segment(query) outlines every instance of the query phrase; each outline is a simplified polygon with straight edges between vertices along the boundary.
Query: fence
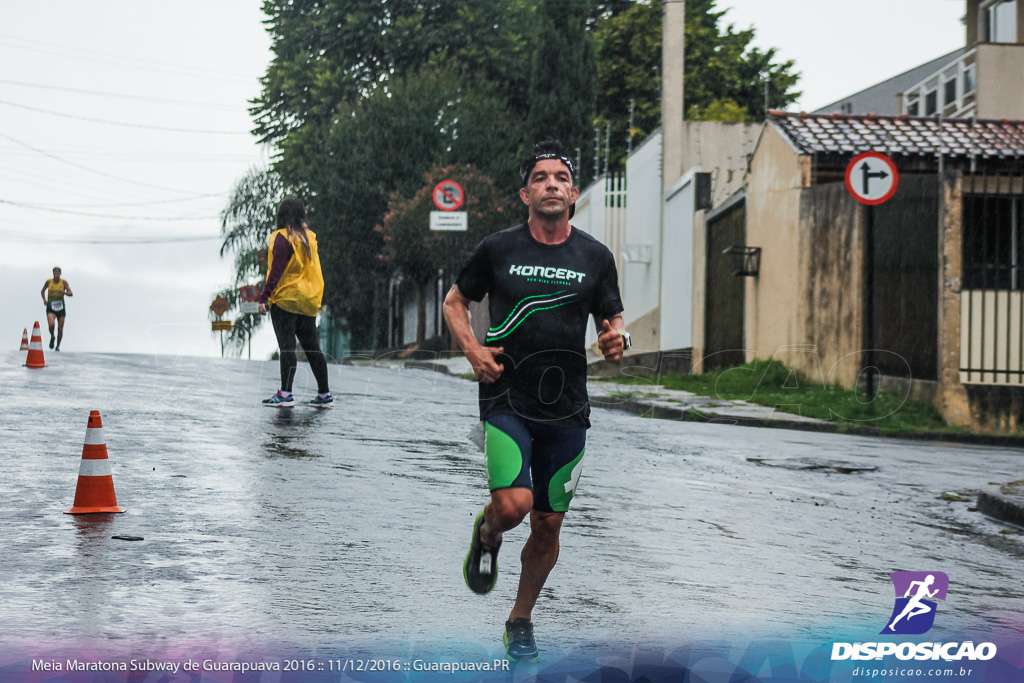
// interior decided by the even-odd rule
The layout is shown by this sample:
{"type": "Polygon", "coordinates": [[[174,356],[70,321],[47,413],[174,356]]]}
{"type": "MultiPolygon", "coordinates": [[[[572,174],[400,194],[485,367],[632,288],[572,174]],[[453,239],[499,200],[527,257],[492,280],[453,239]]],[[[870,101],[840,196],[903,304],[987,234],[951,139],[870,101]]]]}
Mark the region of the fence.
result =
{"type": "Polygon", "coordinates": [[[963,195],[963,270],[961,296],[961,382],[975,384],[1024,385],[1024,166],[1013,171],[999,174],[974,174],[965,177],[963,195]]]}

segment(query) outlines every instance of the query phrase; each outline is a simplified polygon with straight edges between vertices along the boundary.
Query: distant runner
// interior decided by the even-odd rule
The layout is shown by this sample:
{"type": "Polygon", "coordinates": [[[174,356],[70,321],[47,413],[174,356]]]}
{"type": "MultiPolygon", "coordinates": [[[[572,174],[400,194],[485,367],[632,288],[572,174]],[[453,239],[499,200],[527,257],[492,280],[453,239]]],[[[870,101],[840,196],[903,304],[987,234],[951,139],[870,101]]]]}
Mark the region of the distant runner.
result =
{"type": "Polygon", "coordinates": [[[280,352],[281,388],[275,395],[262,401],[268,407],[292,407],[295,403],[292,391],[292,385],[297,366],[296,337],[301,345],[318,384],[318,394],[309,404],[321,408],[331,408],[335,404],[329,389],[327,364],[319,345],[319,333],[316,326],[316,316],[320,309],[324,287],[315,234],[307,227],[305,209],[301,200],[296,197],[287,197],[282,201],[276,216],[276,231],[269,237],[268,275],[259,300],[259,313],[264,316],[269,309],[280,352]]]}
{"type": "Polygon", "coordinates": [[[59,352],[62,338],[66,313],[64,297],[74,296],[66,280],[61,279],[61,271],[60,267],[53,267],[53,278],[46,281],[41,291],[41,295],[45,304],[50,337],[49,348],[59,352]],[[54,334],[55,320],[57,324],[56,340],[54,334]]]}
{"type": "Polygon", "coordinates": [[[445,319],[479,379],[479,406],[485,432],[485,460],[491,498],[473,525],[471,545],[463,566],[465,582],[475,593],[489,593],[498,579],[497,557],[503,533],[516,527],[530,514],[530,535],[521,553],[522,568],[517,596],[505,625],[504,641],[508,659],[538,661],[539,653],[533,634],[532,612],[543,586],[559,555],[559,532],[580,478],[590,411],[586,385],[585,329],[592,314],[599,334],[598,345],[606,360],[618,362],[630,343],[624,328],[615,259],[606,246],[568,223],[579,191],[569,152],[556,140],[538,144],[521,166],[522,184],[519,196],[530,212],[527,222],[484,238],[461,272],[444,303],[445,319]],[[471,331],[468,302],[481,300],[489,294],[490,329],[482,346],[471,331]]]}

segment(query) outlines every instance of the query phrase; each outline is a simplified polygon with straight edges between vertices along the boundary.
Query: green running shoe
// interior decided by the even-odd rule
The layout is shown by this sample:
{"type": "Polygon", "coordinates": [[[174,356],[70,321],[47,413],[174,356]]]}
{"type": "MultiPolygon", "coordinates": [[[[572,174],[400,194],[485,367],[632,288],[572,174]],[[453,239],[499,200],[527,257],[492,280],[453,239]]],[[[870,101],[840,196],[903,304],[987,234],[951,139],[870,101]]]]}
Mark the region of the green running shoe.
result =
{"type": "Polygon", "coordinates": [[[471,545],[464,562],[464,578],[468,587],[478,594],[485,594],[492,590],[497,581],[498,571],[497,556],[500,545],[496,547],[489,546],[480,540],[479,531],[484,519],[484,512],[480,511],[476,519],[473,528],[471,545]]]}
{"type": "Polygon", "coordinates": [[[506,657],[513,661],[520,661],[539,662],[539,652],[533,634],[533,625],[530,620],[523,618],[517,618],[511,621],[506,621],[503,639],[506,649],[506,657]]]}

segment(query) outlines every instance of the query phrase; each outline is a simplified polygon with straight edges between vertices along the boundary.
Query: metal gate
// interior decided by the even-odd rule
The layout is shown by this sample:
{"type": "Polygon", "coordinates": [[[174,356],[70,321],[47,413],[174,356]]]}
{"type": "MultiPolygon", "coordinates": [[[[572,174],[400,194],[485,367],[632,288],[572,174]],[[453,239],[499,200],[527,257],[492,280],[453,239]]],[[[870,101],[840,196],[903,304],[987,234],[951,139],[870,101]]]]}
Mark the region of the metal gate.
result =
{"type": "Polygon", "coordinates": [[[705,372],[712,369],[736,366],[745,362],[744,329],[745,278],[733,276],[732,260],[724,252],[733,246],[746,244],[746,201],[740,201],[719,215],[709,216],[707,223],[705,331],[705,345],[703,367],[705,372]]]}
{"type": "Polygon", "coordinates": [[[1024,247],[1024,166],[1002,173],[965,175],[963,183],[961,321],[961,379],[962,383],[1024,385],[1024,247]]]}
{"type": "Polygon", "coordinates": [[[907,377],[908,369],[913,379],[936,380],[938,372],[938,260],[939,214],[938,175],[929,174],[901,176],[898,192],[888,202],[872,207],[865,207],[866,212],[874,212],[873,221],[873,291],[867,299],[873,309],[873,348],[886,353],[874,353],[874,365],[885,375],[907,377]]]}

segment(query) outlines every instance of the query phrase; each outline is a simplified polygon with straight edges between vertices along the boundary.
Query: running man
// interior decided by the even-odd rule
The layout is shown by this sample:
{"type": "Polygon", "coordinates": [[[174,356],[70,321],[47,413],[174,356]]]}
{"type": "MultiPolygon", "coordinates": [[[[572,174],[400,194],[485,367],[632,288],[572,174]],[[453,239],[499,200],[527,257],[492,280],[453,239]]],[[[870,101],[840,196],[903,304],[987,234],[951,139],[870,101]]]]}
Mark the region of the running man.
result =
{"type": "Polygon", "coordinates": [[[505,625],[504,641],[509,659],[537,661],[539,656],[533,633],[532,612],[547,577],[559,555],[559,531],[580,477],[590,411],[586,386],[585,334],[589,316],[593,315],[599,333],[598,344],[607,361],[619,361],[630,343],[625,331],[615,263],[611,252],[593,237],[569,225],[570,213],[579,194],[574,167],[567,150],[557,140],[538,143],[520,168],[523,184],[518,195],[528,208],[528,221],[485,238],[478,246],[445,299],[444,312],[449,328],[470,362],[479,381],[479,406],[485,432],[485,459],[491,498],[473,524],[471,546],[464,563],[464,580],[472,590],[483,595],[492,589],[498,577],[497,557],[503,533],[516,527],[530,514],[530,534],[521,554],[522,569],[517,596],[505,625]],[[490,329],[482,346],[471,331],[468,304],[489,295],[490,329]]]}
{"type": "Polygon", "coordinates": [[[915,616],[928,613],[933,609],[929,606],[920,602],[925,598],[930,598],[935,596],[939,591],[938,587],[933,591],[928,590],[931,585],[935,583],[935,576],[930,574],[922,581],[917,581],[911,582],[904,596],[910,598],[901,612],[892,622],[887,628],[891,631],[895,631],[894,627],[899,620],[905,617],[908,621],[915,616]],[[911,595],[917,586],[917,592],[911,595]]]}
{"type": "Polygon", "coordinates": [[[72,291],[67,282],[61,278],[61,271],[60,267],[53,267],[53,278],[46,281],[41,291],[41,295],[45,305],[50,336],[49,348],[59,352],[62,338],[66,312],[64,299],[73,295],[72,291]],[[54,333],[55,321],[57,325],[56,339],[54,333]]]}

